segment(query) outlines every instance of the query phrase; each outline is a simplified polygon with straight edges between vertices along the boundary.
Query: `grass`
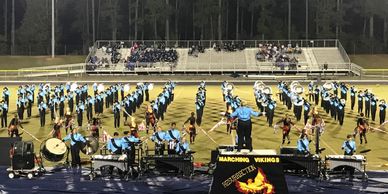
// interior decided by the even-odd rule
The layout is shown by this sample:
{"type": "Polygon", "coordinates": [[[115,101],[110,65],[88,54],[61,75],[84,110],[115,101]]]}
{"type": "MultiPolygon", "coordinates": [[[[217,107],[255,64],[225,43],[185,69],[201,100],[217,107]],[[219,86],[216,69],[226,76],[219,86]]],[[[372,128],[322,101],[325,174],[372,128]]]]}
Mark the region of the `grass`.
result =
{"type": "Polygon", "coordinates": [[[350,58],[353,63],[357,64],[366,69],[388,69],[388,54],[380,54],[376,55],[349,55],[350,58]]]}
{"type": "Polygon", "coordinates": [[[0,70],[14,70],[22,68],[27,68],[44,66],[57,65],[71,64],[76,63],[81,63],[85,61],[86,56],[78,55],[59,55],[54,58],[51,58],[51,56],[0,56],[0,70]]]}
{"type": "MultiPolygon", "coordinates": [[[[350,102],[347,102],[345,124],[341,126],[327,115],[321,111],[326,122],[326,130],[322,138],[321,146],[326,148],[322,156],[332,154],[342,154],[341,146],[347,134],[352,133],[355,126],[356,113],[350,110],[350,102]]],[[[168,108],[164,121],[159,122],[160,126],[165,130],[167,130],[171,122],[176,122],[178,127],[182,126],[183,122],[189,117],[190,113],[195,110],[194,100],[197,86],[193,85],[182,86],[178,84],[175,93],[175,101],[168,108]]],[[[221,126],[214,131],[209,133],[218,144],[213,143],[201,130],[197,130],[198,135],[195,144],[190,145],[191,149],[197,152],[194,154],[195,162],[208,162],[210,159],[210,150],[215,148],[219,145],[231,145],[233,136],[226,134],[226,126],[221,126]]],[[[367,155],[368,161],[368,169],[387,169],[388,158],[386,150],[387,134],[379,132],[367,133],[368,139],[368,145],[360,145],[357,136],[357,150],[372,149],[367,155]]],[[[278,151],[281,145],[281,133],[273,134],[273,128],[268,127],[265,117],[253,118],[253,127],[252,136],[254,149],[274,149],[278,151]]],[[[225,107],[222,98],[220,86],[216,85],[212,86],[207,86],[207,99],[203,117],[203,123],[201,127],[206,131],[212,128],[221,118],[220,112],[224,111],[225,107]]],[[[39,127],[39,119],[36,104],[33,109],[33,117],[24,121],[23,126],[38,138],[42,140],[46,139],[51,129],[52,125],[49,120],[49,114],[46,115],[46,125],[43,129],[39,127]]],[[[248,105],[257,110],[254,101],[252,86],[235,85],[234,94],[247,101],[248,105]]],[[[113,115],[111,110],[104,109],[103,127],[112,135],[115,130],[113,127],[113,115]]],[[[361,85],[357,88],[362,89],[370,88],[381,99],[388,94],[384,86],[376,85],[361,85]]],[[[292,111],[288,111],[285,106],[278,102],[278,105],[275,112],[275,117],[274,121],[276,121],[286,113],[292,114],[292,111]]],[[[144,119],[145,106],[149,102],[145,102],[139,110],[135,113],[136,122],[142,122],[144,119]]],[[[11,86],[11,97],[10,108],[11,112],[15,112],[15,104],[16,86],[11,86]]],[[[155,86],[150,93],[150,99],[154,99],[162,90],[162,86],[155,86]]],[[[290,135],[291,139],[291,146],[296,146],[297,132],[295,131],[290,135]]],[[[7,136],[6,128],[0,131],[0,136],[7,136]]],[[[33,140],[27,134],[23,134],[23,140],[33,140]]],[[[121,132],[129,129],[123,126],[117,131],[121,132]]],[[[35,141],[35,147],[37,152],[40,144],[35,141]]],[[[378,123],[371,122],[371,126],[378,126],[378,123]]],[[[87,160],[89,157],[82,155],[83,160],[87,160]]],[[[303,122],[298,122],[297,126],[301,127],[303,122]]],[[[310,149],[314,151],[314,146],[310,144],[310,149]]],[[[278,90],[272,86],[274,93],[278,90]]],[[[141,132],[142,137],[147,134],[141,132]]],[[[153,147],[152,143],[149,143],[149,147],[153,147]]],[[[65,131],[62,128],[62,137],[65,131]]],[[[82,133],[88,134],[84,129],[82,133]]],[[[12,117],[10,112],[9,117],[12,117]]],[[[86,123],[83,127],[86,128],[86,123]]],[[[84,118],[86,121],[86,114],[84,118]]]]}

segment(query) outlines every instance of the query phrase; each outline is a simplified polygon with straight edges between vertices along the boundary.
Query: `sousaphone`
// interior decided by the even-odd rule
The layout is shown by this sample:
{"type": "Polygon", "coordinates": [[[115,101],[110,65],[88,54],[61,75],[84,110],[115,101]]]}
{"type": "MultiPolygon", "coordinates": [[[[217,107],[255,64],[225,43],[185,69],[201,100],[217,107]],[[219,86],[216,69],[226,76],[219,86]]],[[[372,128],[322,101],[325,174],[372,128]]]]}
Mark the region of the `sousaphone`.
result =
{"type": "Polygon", "coordinates": [[[324,89],[328,91],[329,91],[333,89],[333,85],[332,82],[326,82],[323,86],[324,89]]]}
{"type": "Polygon", "coordinates": [[[232,91],[234,89],[234,85],[229,83],[228,83],[226,87],[228,91],[232,91]]]}
{"type": "Polygon", "coordinates": [[[262,91],[263,91],[264,94],[268,95],[272,95],[272,88],[268,86],[265,86],[262,91]]]}

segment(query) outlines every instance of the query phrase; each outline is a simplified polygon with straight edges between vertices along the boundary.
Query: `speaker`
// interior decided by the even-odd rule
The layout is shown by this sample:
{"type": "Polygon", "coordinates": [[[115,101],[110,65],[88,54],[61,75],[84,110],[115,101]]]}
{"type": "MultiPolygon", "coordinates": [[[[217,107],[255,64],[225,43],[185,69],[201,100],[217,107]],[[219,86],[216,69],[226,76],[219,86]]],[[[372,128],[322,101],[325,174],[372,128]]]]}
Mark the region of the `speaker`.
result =
{"type": "Polygon", "coordinates": [[[284,147],[280,148],[280,154],[297,154],[297,148],[295,147],[284,147]]]}
{"type": "Polygon", "coordinates": [[[35,167],[34,156],[34,147],[32,142],[31,141],[27,142],[19,141],[21,142],[15,142],[14,147],[13,145],[14,154],[12,160],[12,166],[13,170],[26,169],[31,169],[35,167]]]}
{"type": "Polygon", "coordinates": [[[0,166],[9,166],[11,165],[11,161],[9,156],[10,152],[10,150],[15,142],[19,142],[23,139],[20,137],[0,137],[0,166]]]}

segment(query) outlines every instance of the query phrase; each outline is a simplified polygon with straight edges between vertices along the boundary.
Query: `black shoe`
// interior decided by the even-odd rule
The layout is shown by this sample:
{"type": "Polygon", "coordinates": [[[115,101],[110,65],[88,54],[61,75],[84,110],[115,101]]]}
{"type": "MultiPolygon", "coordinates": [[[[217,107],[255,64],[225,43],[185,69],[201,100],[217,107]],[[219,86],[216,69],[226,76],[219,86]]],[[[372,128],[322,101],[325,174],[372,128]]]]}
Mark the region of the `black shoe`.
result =
{"type": "Polygon", "coordinates": [[[287,144],[290,144],[290,142],[289,140],[287,144]]]}

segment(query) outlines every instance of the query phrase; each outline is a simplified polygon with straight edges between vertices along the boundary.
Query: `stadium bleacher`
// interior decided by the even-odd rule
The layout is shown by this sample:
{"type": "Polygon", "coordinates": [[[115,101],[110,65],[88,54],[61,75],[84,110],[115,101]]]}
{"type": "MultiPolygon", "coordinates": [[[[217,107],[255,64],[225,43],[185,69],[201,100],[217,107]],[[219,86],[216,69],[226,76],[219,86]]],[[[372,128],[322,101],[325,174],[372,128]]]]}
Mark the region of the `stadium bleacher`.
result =
{"type": "MultiPolygon", "coordinates": [[[[115,50],[119,53],[120,59],[115,62],[111,60],[112,52],[106,52],[106,47],[95,48],[95,52],[89,58],[98,58],[93,62],[94,68],[87,68],[87,70],[99,72],[125,72],[129,73],[138,72],[198,72],[240,72],[249,71],[254,72],[273,71],[286,71],[290,70],[297,71],[318,71],[323,69],[323,64],[328,64],[329,69],[340,69],[344,70],[349,69],[350,61],[347,61],[338,47],[321,47],[295,46],[299,44],[280,46],[283,44],[277,44],[280,51],[276,53],[276,57],[266,58],[258,60],[258,53],[263,49],[258,46],[268,45],[268,42],[261,44],[257,42],[257,48],[252,45],[246,47],[237,47],[231,51],[227,49],[217,49],[210,43],[206,46],[200,46],[201,51],[198,50],[198,46],[189,44],[185,47],[176,48],[172,46],[159,48],[159,46],[154,46],[158,49],[157,53],[166,53],[173,52],[176,56],[176,60],[163,60],[140,61],[136,59],[139,57],[133,57],[134,52],[129,43],[121,43],[121,46],[115,50]],[[292,58],[297,61],[293,67],[289,65],[292,58]],[[132,59],[129,63],[128,59],[132,59]]],[[[91,65],[91,60],[88,60],[88,65],[91,65]]],[[[153,48],[151,45],[146,48],[153,48]]]]}

